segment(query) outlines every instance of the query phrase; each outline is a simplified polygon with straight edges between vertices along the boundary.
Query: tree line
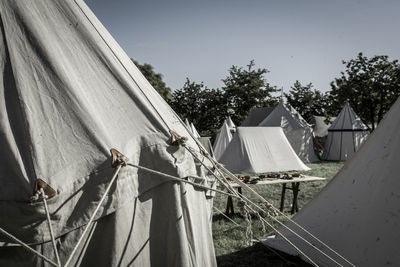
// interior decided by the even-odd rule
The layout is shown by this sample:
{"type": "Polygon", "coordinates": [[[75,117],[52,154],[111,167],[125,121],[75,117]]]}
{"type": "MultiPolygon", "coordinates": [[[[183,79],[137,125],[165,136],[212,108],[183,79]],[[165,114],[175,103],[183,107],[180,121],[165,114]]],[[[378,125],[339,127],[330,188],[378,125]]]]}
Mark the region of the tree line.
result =
{"type": "MultiPolygon", "coordinates": [[[[202,136],[214,136],[226,117],[230,116],[235,124],[239,125],[247,116],[253,107],[270,107],[276,105],[280,98],[280,91],[277,86],[271,86],[266,77],[269,72],[267,68],[256,68],[254,60],[244,67],[233,66],[228,70],[228,74],[222,81],[224,85],[220,88],[209,88],[202,82],[195,82],[187,78],[182,88],[173,91],[163,82],[161,74],[155,72],[150,64],[141,65],[134,61],[137,66],[153,86],[182,119],[187,119],[192,122],[202,136]]],[[[312,83],[302,85],[299,81],[295,81],[288,93],[283,94],[287,100],[309,123],[315,114],[329,118],[337,116],[347,100],[355,111],[372,131],[381,120],[400,94],[400,65],[398,60],[389,61],[388,56],[376,56],[369,58],[359,53],[356,58],[342,62],[346,69],[340,73],[340,77],[334,79],[331,83],[331,91],[322,92],[314,87],[312,83]]]]}

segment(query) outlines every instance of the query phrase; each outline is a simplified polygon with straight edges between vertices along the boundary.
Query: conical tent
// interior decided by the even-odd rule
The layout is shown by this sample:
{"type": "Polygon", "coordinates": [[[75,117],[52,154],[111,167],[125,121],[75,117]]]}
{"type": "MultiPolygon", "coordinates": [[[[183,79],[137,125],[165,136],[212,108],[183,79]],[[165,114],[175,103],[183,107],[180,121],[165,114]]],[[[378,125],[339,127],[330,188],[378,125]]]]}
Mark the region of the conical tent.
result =
{"type": "Polygon", "coordinates": [[[236,133],[223,154],[219,159],[220,163],[224,165],[227,169],[233,173],[259,173],[283,171],[298,170],[309,170],[309,168],[301,161],[292,148],[284,134],[281,127],[238,127],[236,133]]]}
{"type": "Polygon", "coordinates": [[[196,129],[193,123],[190,123],[190,128],[192,133],[195,138],[200,138],[200,135],[196,129]]]}
{"type": "Polygon", "coordinates": [[[328,135],[327,139],[325,143],[322,159],[326,160],[339,161],[344,161],[351,157],[359,148],[363,143],[366,139],[369,134],[368,128],[361,120],[347,102],[341,111],[328,130],[328,135]]]}
{"type": "Polygon", "coordinates": [[[82,0],[37,0],[33,1],[0,1],[0,151],[0,266],[50,266],[47,262],[17,244],[15,239],[6,237],[6,231],[56,263],[56,250],[63,267],[68,259],[71,266],[216,266],[211,229],[211,202],[204,191],[188,184],[173,182],[160,175],[132,165],[140,166],[208,185],[213,182],[204,168],[200,166],[188,149],[178,144],[184,141],[178,135],[189,137],[185,145],[197,150],[197,145],[173,111],[151,86],[85,4],[82,0]],[[116,160],[117,169],[111,167],[110,147],[117,149],[127,157],[130,165],[122,166],[116,160]],[[44,202],[40,188],[51,198],[44,202]],[[172,142],[171,136],[181,141],[172,142]]]}
{"type": "Polygon", "coordinates": [[[230,116],[228,116],[228,118],[226,120],[227,124],[231,131],[235,131],[236,126],[233,122],[230,116]]]}
{"type": "Polygon", "coordinates": [[[191,130],[191,126],[189,120],[186,118],[184,122],[185,122],[185,127],[186,125],[187,129],[191,130]]]}
{"type": "Polygon", "coordinates": [[[214,153],[211,143],[210,139],[212,138],[209,137],[201,137],[198,139],[201,144],[204,148],[210,155],[212,157],[215,159],[214,153]]]}
{"type": "Polygon", "coordinates": [[[257,126],[273,111],[274,107],[255,107],[253,108],[252,108],[249,114],[246,118],[241,124],[240,126],[243,127],[253,127],[257,126]]]}
{"type": "Polygon", "coordinates": [[[313,135],[311,126],[304,120],[298,112],[294,110],[291,106],[287,107],[281,101],[275,108],[259,125],[263,127],[282,127],[284,132],[292,147],[301,160],[305,162],[315,162],[319,160],[314,151],[313,139],[313,135]]]}
{"type": "MultiPolygon", "coordinates": [[[[361,148],[324,189],[295,216],[293,220],[307,229],[314,235],[356,266],[400,266],[399,246],[400,242],[400,194],[398,190],[400,183],[399,175],[400,171],[400,140],[399,136],[400,126],[400,100],[397,100],[385,118],[361,148]]],[[[280,231],[320,266],[337,266],[333,262],[307,245],[297,237],[282,227],[280,231]]],[[[305,234],[291,223],[287,223],[289,227],[300,233],[324,252],[344,266],[349,266],[346,262],[313,239],[305,234]]],[[[267,239],[266,243],[276,248],[291,254],[298,253],[279,237],[272,239],[267,239]]]]}
{"type": "Polygon", "coordinates": [[[215,142],[214,140],[214,144],[213,148],[215,157],[218,161],[220,157],[221,157],[229,143],[230,143],[232,139],[232,135],[228,126],[225,120],[217,135],[215,142]]]}

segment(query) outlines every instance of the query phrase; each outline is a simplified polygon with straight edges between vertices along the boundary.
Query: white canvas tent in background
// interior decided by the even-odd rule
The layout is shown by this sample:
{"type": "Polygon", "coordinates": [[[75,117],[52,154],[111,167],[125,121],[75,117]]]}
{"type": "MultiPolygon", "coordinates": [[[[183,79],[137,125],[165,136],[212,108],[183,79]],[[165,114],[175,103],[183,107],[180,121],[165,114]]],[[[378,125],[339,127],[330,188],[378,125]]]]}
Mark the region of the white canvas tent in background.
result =
{"type": "Polygon", "coordinates": [[[227,124],[226,120],[225,120],[216,137],[216,139],[214,142],[213,151],[214,149],[214,155],[217,160],[221,157],[229,143],[230,143],[232,139],[232,135],[229,127],[227,124]]]}
{"type": "Polygon", "coordinates": [[[313,162],[320,161],[314,151],[313,138],[313,134],[311,126],[304,120],[298,112],[294,110],[291,106],[287,107],[281,101],[275,108],[258,126],[265,127],[282,127],[285,134],[291,145],[293,149],[299,157],[303,162],[313,162]]]}
{"type": "Polygon", "coordinates": [[[233,122],[230,116],[228,116],[228,118],[226,120],[228,126],[231,131],[231,132],[235,132],[236,128],[236,126],[233,122]]]}
{"type": "Polygon", "coordinates": [[[273,111],[274,107],[256,107],[252,108],[249,114],[244,121],[243,120],[240,126],[243,127],[255,127],[257,126],[273,111]]]}
{"type": "Polygon", "coordinates": [[[185,127],[186,125],[187,129],[191,130],[191,125],[188,119],[186,118],[184,122],[185,122],[185,127]]]}
{"type": "Polygon", "coordinates": [[[223,154],[219,159],[220,163],[224,165],[227,169],[233,173],[259,173],[285,171],[296,170],[309,170],[309,168],[301,161],[292,148],[284,134],[281,127],[238,127],[236,133],[223,154]]]}
{"type": "Polygon", "coordinates": [[[199,138],[201,137],[197,130],[196,129],[193,123],[190,123],[190,128],[192,133],[194,137],[198,139],[199,138]]]}
{"type": "MultiPolygon", "coordinates": [[[[331,125],[331,123],[327,124],[326,121],[325,123],[326,117],[322,116],[318,116],[314,115],[311,123],[313,126],[313,133],[315,137],[319,137],[322,138],[327,136],[328,134],[328,130],[331,125]]],[[[337,118],[335,117],[336,118],[331,118],[331,122],[335,120],[337,118]]]]}
{"type": "MultiPolygon", "coordinates": [[[[400,126],[400,100],[398,99],[384,119],[361,148],[324,189],[293,218],[294,221],[304,227],[356,266],[400,266],[400,255],[399,251],[400,237],[400,194],[399,190],[400,186],[400,140],[399,136],[400,126]]],[[[337,266],[333,262],[307,245],[297,237],[282,227],[280,231],[292,242],[321,266],[337,266]]],[[[306,235],[291,223],[285,224],[300,233],[309,241],[344,266],[349,266],[343,260],[321,245],[314,239],[306,235]]],[[[299,254],[280,237],[273,239],[267,239],[266,243],[275,248],[291,254],[299,254]]]]}
{"type": "Polygon", "coordinates": [[[214,153],[210,139],[212,138],[210,137],[202,137],[198,138],[199,141],[204,148],[210,155],[212,157],[215,159],[215,157],[214,153]]]}
{"type": "Polygon", "coordinates": [[[361,120],[347,102],[341,111],[328,130],[328,135],[327,139],[325,143],[324,150],[322,157],[323,160],[340,161],[344,161],[351,157],[359,148],[363,143],[366,139],[369,134],[368,128],[361,120]]]}
{"type": "MultiPolygon", "coordinates": [[[[142,166],[209,186],[213,181],[206,170],[185,147],[173,144],[170,140],[172,131],[188,138],[187,143],[201,157],[197,145],[180,120],[134,65],[82,0],[37,0],[33,1],[0,1],[0,151],[0,228],[14,235],[51,260],[56,261],[55,252],[58,252],[62,267],[70,259],[70,266],[216,266],[211,227],[212,202],[205,191],[188,184],[172,182],[164,177],[136,167],[123,166],[115,181],[111,179],[116,171],[111,165],[110,148],[116,148],[129,158],[128,163],[142,166]],[[54,197],[47,200],[52,231],[48,227],[44,201],[37,197],[39,186],[54,197]],[[85,229],[89,229],[83,236],[75,254],[71,252],[85,229]],[[88,225],[89,219],[93,214],[94,223],[88,225]],[[54,235],[55,251],[52,243],[54,235]]],[[[0,266],[51,266],[47,262],[18,245],[15,240],[5,237],[3,230],[0,234],[0,266]]]]}

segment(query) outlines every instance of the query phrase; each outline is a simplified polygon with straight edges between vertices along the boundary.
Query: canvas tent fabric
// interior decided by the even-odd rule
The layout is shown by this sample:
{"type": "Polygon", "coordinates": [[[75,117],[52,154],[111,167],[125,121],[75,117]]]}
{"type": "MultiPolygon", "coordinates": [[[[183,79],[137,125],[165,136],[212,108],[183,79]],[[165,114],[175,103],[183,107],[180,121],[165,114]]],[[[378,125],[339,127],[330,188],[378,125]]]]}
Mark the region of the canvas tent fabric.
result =
{"type": "Polygon", "coordinates": [[[210,155],[214,158],[215,158],[213,150],[210,139],[212,138],[209,137],[201,137],[198,139],[201,144],[210,155]]]}
{"type": "MultiPolygon", "coordinates": [[[[213,179],[183,146],[170,146],[170,129],[188,138],[187,146],[196,149],[196,144],[181,121],[135,66],[82,0],[37,0],[33,1],[0,1],[0,151],[0,226],[48,257],[54,259],[50,235],[42,202],[30,203],[36,179],[40,178],[55,190],[56,196],[48,200],[51,222],[63,265],[93,212],[114,172],[110,165],[110,148],[116,148],[129,158],[128,162],[211,186],[213,179]]],[[[211,229],[211,200],[204,191],[187,184],[168,182],[160,176],[127,166],[122,169],[95,217],[95,221],[72,260],[71,266],[216,266],[211,229]]],[[[0,266],[50,266],[41,259],[28,252],[0,233],[0,266]]]]}
{"type": "Polygon", "coordinates": [[[190,128],[192,133],[194,137],[198,139],[199,137],[200,139],[200,135],[196,129],[193,123],[190,123],[190,128]]]}
{"type": "Polygon", "coordinates": [[[260,173],[299,170],[309,170],[309,168],[301,161],[292,148],[280,127],[238,127],[236,133],[223,154],[218,161],[224,165],[227,169],[233,173],[260,173]]]}
{"type": "Polygon", "coordinates": [[[230,116],[228,116],[228,118],[226,120],[228,126],[231,130],[235,130],[236,126],[233,122],[230,116]]]}
{"type": "Polygon", "coordinates": [[[351,157],[360,147],[367,138],[369,134],[368,128],[361,120],[354,111],[348,103],[346,103],[341,111],[328,130],[328,135],[327,139],[325,143],[322,159],[326,160],[337,161],[344,161],[351,157]]]}
{"type": "Polygon", "coordinates": [[[222,155],[230,142],[231,142],[232,138],[232,134],[228,125],[227,124],[226,120],[225,120],[217,135],[216,139],[214,142],[213,151],[214,149],[214,154],[216,159],[219,160],[222,155]]]}
{"type": "MultiPolygon", "coordinates": [[[[328,123],[328,124],[325,122],[326,118],[325,116],[318,116],[314,115],[311,123],[313,126],[313,132],[315,137],[318,137],[322,138],[327,136],[328,134],[328,130],[331,125],[331,123],[328,123]]],[[[335,117],[333,118],[331,118],[331,122],[335,120],[337,118],[335,117]]]]}
{"type": "Polygon", "coordinates": [[[274,109],[259,125],[263,127],[282,127],[284,132],[292,147],[296,153],[303,162],[315,162],[320,160],[314,152],[313,135],[312,128],[301,116],[301,115],[290,106],[286,107],[281,101],[274,109]]]}
{"type": "Polygon", "coordinates": [[[273,111],[274,107],[254,107],[246,118],[241,124],[241,127],[255,127],[259,125],[269,114],[273,111]]]}
{"type": "MultiPolygon", "coordinates": [[[[397,100],[385,118],[371,135],[366,142],[354,156],[319,194],[300,211],[293,219],[331,247],[351,262],[356,266],[400,266],[400,255],[398,250],[400,242],[400,233],[399,229],[400,221],[400,181],[399,177],[400,169],[400,140],[399,136],[400,126],[400,100],[397,100]]],[[[310,248],[291,233],[281,227],[283,234],[316,262],[322,266],[337,266],[325,257],[310,248]]],[[[266,243],[273,247],[293,255],[297,253],[278,237],[274,239],[267,239],[266,243]]],[[[345,262],[322,246],[317,246],[323,251],[343,265],[348,266],[345,262]]],[[[296,229],[292,223],[288,223],[289,228],[296,229]]],[[[312,239],[303,235],[308,241],[312,239]]]]}
{"type": "Polygon", "coordinates": [[[184,122],[185,122],[185,126],[189,129],[191,129],[191,126],[188,119],[186,118],[184,122]]]}

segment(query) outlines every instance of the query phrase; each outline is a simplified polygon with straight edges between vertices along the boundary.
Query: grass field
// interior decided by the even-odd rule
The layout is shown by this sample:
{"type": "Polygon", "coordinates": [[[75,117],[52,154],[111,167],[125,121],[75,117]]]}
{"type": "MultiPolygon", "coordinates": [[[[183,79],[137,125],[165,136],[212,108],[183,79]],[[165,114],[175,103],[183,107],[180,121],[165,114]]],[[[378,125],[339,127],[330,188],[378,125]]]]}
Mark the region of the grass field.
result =
{"type": "MultiPolygon", "coordinates": [[[[214,210],[213,223],[213,234],[218,266],[222,267],[229,266],[309,266],[296,258],[276,252],[258,243],[251,246],[245,245],[246,235],[245,235],[247,223],[240,215],[236,215],[232,218],[239,226],[236,225],[225,218],[219,213],[214,210]]],[[[344,163],[326,162],[307,164],[312,170],[302,173],[312,176],[326,177],[325,181],[302,183],[298,197],[299,210],[318,193],[340,169],[344,163]]],[[[268,200],[273,203],[275,207],[279,207],[282,185],[252,185],[252,188],[268,200]]],[[[252,219],[252,226],[253,238],[260,238],[265,237],[273,233],[272,229],[267,228],[265,234],[262,229],[262,223],[255,215],[252,219]]],[[[214,199],[214,206],[221,211],[225,212],[227,197],[218,193],[214,199]]],[[[287,191],[284,212],[290,216],[290,203],[292,199],[291,191],[287,191]]],[[[261,203],[244,190],[244,194],[256,203],[261,203]]],[[[238,203],[234,199],[235,212],[239,212],[238,203]]]]}

